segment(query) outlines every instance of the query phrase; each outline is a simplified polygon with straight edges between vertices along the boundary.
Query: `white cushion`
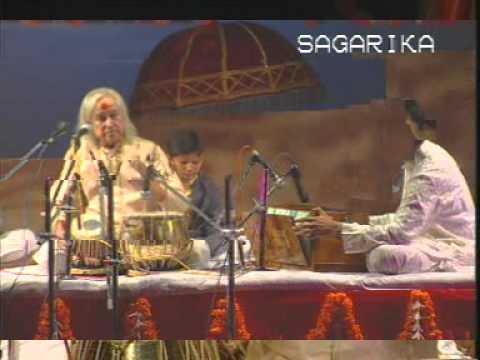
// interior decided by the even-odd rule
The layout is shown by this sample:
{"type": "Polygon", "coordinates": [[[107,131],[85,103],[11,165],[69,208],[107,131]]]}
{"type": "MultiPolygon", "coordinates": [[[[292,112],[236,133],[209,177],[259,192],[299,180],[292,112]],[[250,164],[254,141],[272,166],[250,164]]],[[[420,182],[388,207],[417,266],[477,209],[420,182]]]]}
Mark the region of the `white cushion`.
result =
{"type": "Polygon", "coordinates": [[[38,239],[32,231],[28,229],[18,229],[5,233],[0,236],[0,268],[27,265],[31,264],[31,257],[33,253],[39,249],[39,245],[37,243],[38,239]]]}

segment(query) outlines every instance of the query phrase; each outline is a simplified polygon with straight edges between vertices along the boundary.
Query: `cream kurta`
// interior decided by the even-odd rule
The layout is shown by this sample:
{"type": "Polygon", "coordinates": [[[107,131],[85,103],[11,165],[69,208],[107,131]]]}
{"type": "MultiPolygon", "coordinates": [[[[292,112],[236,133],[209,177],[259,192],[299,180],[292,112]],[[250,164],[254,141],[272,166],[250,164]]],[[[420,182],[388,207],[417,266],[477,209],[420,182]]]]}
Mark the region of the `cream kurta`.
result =
{"type": "MultiPolygon", "coordinates": [[[[95,159],[103,161],[110,173],[116,175],[113,191],[115,223],[120,223],[123,216],[129,213],[134,212],[164,210],[185,210],[186,206],[170,191],[167,191],[167,196],[163,201],[159,202],[152,198],[148,202],[142,197],[143,183],[143,177],[132,165],[131,161],[138,161],[147,166],[149,161],[153,163],[154,168],[161,174],[166,177],[170,186],[185,196],[181,182],[175,172],[171,170],[166,154],[159,146],[148,140],[135,136],[131,141],[125,143],[112,151],[94,146],[89,143],[83,143],[74,158],[75,164],[72,174],[76,173],[80,176],[82,188],[88,202],[85,211],[85,217],[100,215],[101,199],[98,161],[93,161],[89,149],[94,155],[95,159]]],[[[72,152],[70,148],[65,157],[65,163],[59,179],[66,179],[72,152]]],[[[63,184],[63,190],[58,197],[59,202],[64,201],[64,195],[68,187],[63,184]]],[[[57,181],[52,189],[59,185],[57,181]]],[[[108,206],[105,200],[104,207],[108,206]]]]}
{"type": "MultiPolygon", "coordinates": [[[[133,166],[131,161],[141,161],[145,167],[151,162],[155,169],[167,179],[169,185],[181,194],[185,195],[182,185],[176,173],[170,168],[166,154],[159,146],[148,140],[138,137],[134,137],[112,151],[95,146],[87,137],[72,160],[72,147],[67,151],[63,168],[59,179],[53,184],[51,192],[52,197],[60,181],[75,179],[74,174],[79,174],[82,192],[77,190],[76,194],[84,193],[87,203],[81,205],[80,196],[76,196],[75,206],[85,205],[80,218],[82,225],[80,229],[76,220],[72,224],[72,239],[94,239],[99,240],[106,239],[107,207],[107,198],[101,194],[99,166],[97,161],[102,160],[110,174],[116,175],[113,188],[114,206],[115,238],[120,238],[121,223],[124,216],[134,212],[157,211],[161,210],[174,211],[185,211],[187,207],[173,192],[168,191],[164,201],[158,201],[151,196],[147,201],[142,195],[144,181],[143,177],[133,166]],[[74,167],[70,177],[66,180],[68,169],[73,160],[74,167]],[[104,217],[100,216],[103,208],[104,217]],[[96,160],[92,160],[91,152],[96,160]]],[[[75,182],[68,181],[63,184],[53,207],[53,215],[52,230],[55,229],[57,221],[64,218],[64,213],[58,210],[58,206],[66,201],[66,193],[72,191],[75,182]]],[[[48,246],[46,242],[32,258],[39,264],[48,265],[48,246]]],[[[58,251],[57,256],[57,264],[60,272],[64,267],[65,257],[63,251],[58,251]]]]}
{"type": "Polygon", "coordinates": [[[429,141],[424,141],[417,150],[413,161],[406,163],[404,167],[404,184],[401,202],[395,213],[369,217],[369,225],[342,224],[342,235],[345,253],[358,253],[381,250],[382,245],[390,253],[406,250],[404,254],[420,254],[411,269],[401,269],[401,272],[434,271],[455,271],[461,266],[469,266],[474,264],[475,231],[475,209],[471,194],[464,177],[455,161],[442,147],[429,141]]]}

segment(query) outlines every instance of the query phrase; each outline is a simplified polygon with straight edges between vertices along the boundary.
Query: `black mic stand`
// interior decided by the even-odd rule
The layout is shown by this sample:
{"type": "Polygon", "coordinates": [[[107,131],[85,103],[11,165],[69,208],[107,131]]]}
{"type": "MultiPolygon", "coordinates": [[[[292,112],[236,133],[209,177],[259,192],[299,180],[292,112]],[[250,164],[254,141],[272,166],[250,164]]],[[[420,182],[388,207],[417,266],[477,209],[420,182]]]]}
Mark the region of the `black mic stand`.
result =
{"type": "MultiPolygon", "coordinates": [[[[67,193],[67,204],[59,208],[66,214],[66,230],[65,239],[67,242],[67,251],[66,266],[65,273],[62,278],[64,280],[73,280],[76,278],[71,275],[71,268],[73,240],[71,237],[71,233],[72,213],[77,212],[75,213],[79,214],[79,209],[74,209],[73,204],[72,194],[67,193]]],[[[52,203],[55,205],[59,194],[64,182],[68,183],[72,173],[75,163],[74,159],[77,152],[80,146],[80,138],[72,138],[73,148],[73,152],[70,158],[70,162],[64,179],[60,179],[60,181],[54,192],[52,203]]],[[[77,185],[80,180],[77,174],[76,175],[75,180],[70,180],[77,182],[77,185]]],[[[79,226],[81,226],[80,221],[80,217],[77,218],[79,226]]]]}
{"type": "Polygon", "coordinates": [[[120,333],[118,307],[118,287],[119,267],[121,262],[118,256],[117,243],[114,232],[114,213],[113,182],[115,179],[115,175],[109,174],[104,164],[101,160],[98,160],[99,167],[101,175],[101,185],[107,196],[107,236],[111,246],[111,258],[105,262],[110,268],[107,277],[107,309],[111,310],[112,312],[113,339],[120,339],[120,333]]]}
{"type": "Polygon", "coordinates": [[[218,224],[213,221],[201,210],[196,206],[186,197],[170,185],[167,181],[164,176],[160,174],[157,170],[151,168],[151,176],[159,180],[166,189],[170,191],[179,199],[207,222],[211,226],[216,230],[224,234],[225,238],[225,241],[228,241],[229,279],[227,293],[228,291],[228,331],[230,339],[234,339],[236,335],[235,316],[235,284],[234,280],[235,266],[235,243],[237,230],[233,229],[231,215],[231,203],[230,192],[232,175],[230,175],[225,178],[225,201],[226,213],[225,215],[226,229],[222,229],[218,224]]]}
{"type": "MultiPolygon", "coordinates": [[[[256,213],[260,213],[259,242],[259,257],[257,267],[255,270],[260,271],[271,271],[276,269],[267,269],[265,266],[266,238],[266,226],[268,211],[268,199],[274,192],[282,186],[287,177],[292,177],[297,184],[300,176],[298,165],[294,164],[291,166],[288,172],[281,176],[276,176],[272,169],[261,162],[261,165],[264,166],[263,180],[260,199],[260,203],[256,203],[254,207],[240,223],[239,226],[243,227],[246,222],[256,213]],[[271,176],[275,180],[274,183],[270,188],[269,180],[271,176]]],[[[302,192],[297,185],[297,191],[302,202],[308,202],[308,196],[302,192]]]]}
{"type": "Polygon", "coordinates": [[[269,171],[266,167],[264,170],[262,187],[261,194],[260,204],[261,208],[260,213],[259,243],[259,259],[256,270],[261,271],[270,270],[265,267],[265,257],[266,243],[265,239],[266,231],[266,224],[267,218],[268,204],[269,178],[269,171]]]}
{"type": "Polygon", "coordinates": [[[0,182],[8,180],[14,175],[22,168],[23,168],[33,155],[34,154],[41,149],[46,147],[50,144],[54,143],[57,137],[63,135],[66,131],[67,123],[59,123],[58,127],[54,133],[50,137],[41,140],[35,145],[20,159],[19,163],[15,166],[6,174],[0,178],[0,182]]]}
{"type": "Polygon", "coordinates": [[[70,159],[69,167],[65,176],[64,179],[59,179],[61,180],[55,190],[53,197],[53,204],[56,204],[56,201],[61,189],[63,182],[69,180],[72,173],[75,164],[75,160],[73,160],[79,148],[80,144],[79,139],[73,138],[72,137],[73,149],[74,149],[70,159]]]}
{"type": "MultiPolygon", "coordinates": [[[[229,339],[235,339],[236,337],[235,301],[235,241],[226,234],[225,241],[228,241],[228,259],[229,263],[228,282],[228,292],[227,319],[229,339]]],[[[228,233],[232,228],[232,221],[231,217],[232,207],[230,194],[232,175],[225,176],[225,227],[228,233]]]]}
{"type": "Polygon", "coordinates": [[[51,209],[50,192],[52,179],[48,177],[45,181],[44,193],[45,199],[45,232],[39,236],[45,241],[48,241],[48,297],[49,319],[49,340],[55,340],[59,339],[58,326],[56,316],[55,297],[56,299],[55,289],[55,249],[54,236],[51,232],[51,209]]]}
{"type": "Polygon", "coordinates": [[[67,202],[66,206],[62,207],[62,210],[66,213],[66,218],[65,241],[67,242],[66,263],[65,273],[62,278],[62,280],[72,280],[76,279],[71,275],[71,268],[73,240],[71,235],[72,213],[76,211],[73,207],[72,195],[68,194],[67,202]]]}
{"type": "Polygon", "coordinates": [[[243,227],[248,220],[256,213],[260,213],[259,243],[259,257],[256,269],[258,271],[270,271],[275,269],[267,269],[265,265],[266,239],[265,241],[266,231],[266,225],[268,210],[268,199],[283,183],[285,177],[289,175],[289,172],[283,176],[273,176],[272,170],[268,167],[264,166],[262,189],[261,190],[260,203],[256,203],[254,207],[240,223],[238,227],[243,227]],[[271,176],[276,179],[272,187],[269,186],[269,180],[271,176]]]}

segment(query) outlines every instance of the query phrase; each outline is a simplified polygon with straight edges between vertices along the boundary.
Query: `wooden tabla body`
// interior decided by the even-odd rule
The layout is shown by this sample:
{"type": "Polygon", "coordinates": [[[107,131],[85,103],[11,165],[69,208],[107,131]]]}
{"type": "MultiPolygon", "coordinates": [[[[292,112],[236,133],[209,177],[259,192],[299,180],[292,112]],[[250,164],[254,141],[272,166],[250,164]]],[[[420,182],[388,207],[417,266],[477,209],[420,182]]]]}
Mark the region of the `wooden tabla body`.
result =
{"type": "MultiPolygon", "coordinates": [[[[366,265],[365,254],[345,254],[343,247],[343,240],[337,238],[335,233],[322,235],[319,239],[312,241],[312,255],[311,264],[312,270],[322,272],[367,272],[366,265]]],[[[350,222],[352,218],[352,214],[340,211],[327,211],[328,215],[337,221],[342,222],[350,222]]]]}
{"type": "Polygon", "coordinates": [[[190,238],[184,215],[180,212],[168,211],[158,211],[160,212],[140,213],[132,213],[124,216],[122,225],[121,236],[121,247],[125,260],[133,269],[144,270],[167,270],[179,267],[182,263],[191,253],[193,244],[190,238]]]}

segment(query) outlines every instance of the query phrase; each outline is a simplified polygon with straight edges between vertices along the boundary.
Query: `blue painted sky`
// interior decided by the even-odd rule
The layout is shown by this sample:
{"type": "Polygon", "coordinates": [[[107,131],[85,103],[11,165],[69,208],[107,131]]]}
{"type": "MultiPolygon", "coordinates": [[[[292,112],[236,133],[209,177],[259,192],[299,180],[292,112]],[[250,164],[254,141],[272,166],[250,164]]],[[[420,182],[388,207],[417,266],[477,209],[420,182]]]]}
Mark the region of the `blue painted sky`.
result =
{"type": "MultiPolygon", "coordinates": [[[[165,28],[138,22],[108,22],[89,23],[79,27],[74,27],[63,22],[49,22],[39,27],[28,27],[16,21],[2,21],[0,25],[0,123],[2,127],[0,133],[0,158],[21,156],[40,139],[48,135],[58,121],[67,121],[74,125],[81,99],[88,90],[100,86],[116,87],[127,99],[131,96],[140,66],[153,48],[164,38],[174,32],[196,26],[198,22],[174,22],[165,28]]],[[[383,59],[358,59],[350,55],[321,53],[303,56],[311,64],[327,91],[328,97],[323,104],[309,104],[304,110],[319,109],[333,109],[356,104],[367,103],[372,99],[385,97],[385,65],[383,59]]],[[[323,21],[316,27],[307,27],[303,21],[255,21],[281,33],[286,39],[296,46],[296,40],[299,34],[328,35],[344,34],[348,36],[355,34],[430,34],[435,38],[437,50],[475,49],[475,27],[473,22],[461,22],[448,26],[432,26],[420,25],[412,21],[398,27],[384,25],[366,26],[346,21],[323,21]]],[[[68,139],[64,139],[47,150],[46,157],[60,157],[66,149],[68,139]]]]}

